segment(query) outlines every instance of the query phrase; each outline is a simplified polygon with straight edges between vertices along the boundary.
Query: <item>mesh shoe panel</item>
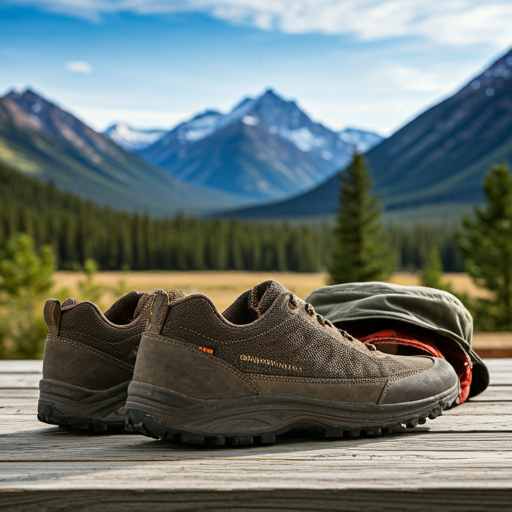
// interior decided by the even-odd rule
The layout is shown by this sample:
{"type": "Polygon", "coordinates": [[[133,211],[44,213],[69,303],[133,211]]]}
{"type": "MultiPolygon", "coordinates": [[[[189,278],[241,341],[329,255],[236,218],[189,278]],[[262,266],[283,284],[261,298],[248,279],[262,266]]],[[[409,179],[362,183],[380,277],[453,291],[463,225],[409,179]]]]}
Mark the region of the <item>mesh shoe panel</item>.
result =
{"type": "Polygon", "coordinates": [[[137,292],[130,292],[114,304],[107,312],[105,317],[95,305],[90,302],[81,302],[62,312],[59,335],[84,344],[133,366],[134,365],[141,336],[146,327],[149,310],[148,294],[137,292]],[[132,319],[139,304],[144,304],[135,319],[128,322],[128,318],[132,319]],[[114,324],[116,320],[120,324],[114,324]]]}
{"type": "MultiPolygon", "coordinates": [[[[248,310],[256,311],[246,292],[225,314],[230,317],[229,323],[217,310],[209,298],[202,295],[192,295],[172,305],[162,331],[163,335],[214,350],[214,354],[246,373],[308,377],[321,379],[330,378],[356,378],[369,380],[378,378],[411,374],[432,367],[432,361],[427,358],[414,358],[390,356],[370,350],[358,341],[346,336],[336,328],[319,324],[316,315],[307,314],[304,301],[296,299],[297,307],[290,307],[290,293],[277,282],[274,286],[266,286],[266,290],[280,290],[271,301],[265,303],[265,312],[255,321],[241,325],[230,325],[244,316],[242,309],[245,303],[248,310]]],[[[260,301],[256,306],[257,311],[265,295],[259,288],[260,301]]]]}

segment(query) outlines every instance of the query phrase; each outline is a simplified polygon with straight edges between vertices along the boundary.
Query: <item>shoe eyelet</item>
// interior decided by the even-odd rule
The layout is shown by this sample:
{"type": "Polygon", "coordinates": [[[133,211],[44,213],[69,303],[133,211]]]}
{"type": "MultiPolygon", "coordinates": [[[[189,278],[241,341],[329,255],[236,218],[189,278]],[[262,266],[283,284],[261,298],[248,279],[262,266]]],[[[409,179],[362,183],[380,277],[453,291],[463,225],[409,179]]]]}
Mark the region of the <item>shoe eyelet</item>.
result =
{"type": "Polygon", "coordinates": [[[298,304],[291,301],[290,302],[289,300],[288,305],[291,310],[296,310],[298,308],[298,304]]]}

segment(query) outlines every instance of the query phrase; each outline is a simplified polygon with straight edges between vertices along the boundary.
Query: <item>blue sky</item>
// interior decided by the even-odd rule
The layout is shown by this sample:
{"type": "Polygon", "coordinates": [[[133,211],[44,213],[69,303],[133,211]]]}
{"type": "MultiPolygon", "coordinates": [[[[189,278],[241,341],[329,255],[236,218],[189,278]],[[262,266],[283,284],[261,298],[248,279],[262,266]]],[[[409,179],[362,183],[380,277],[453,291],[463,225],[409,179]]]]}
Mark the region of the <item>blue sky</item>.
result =
{"type": "Polygon", "coordinates": [[[123,120],[140,127],[169,127],[206,108],[229,109],[243,97],[257,95],[270,86],[287,98],[293,98],[313,118],[335,129],[353,126],[374,129],[387,136],[429,106],[451,93],[512,46],[512,3],[508,0],[201,0],[0,0],[0,92],[30,86],[77,115],[96,129],[103,129],[113,121],[123,120]]]}

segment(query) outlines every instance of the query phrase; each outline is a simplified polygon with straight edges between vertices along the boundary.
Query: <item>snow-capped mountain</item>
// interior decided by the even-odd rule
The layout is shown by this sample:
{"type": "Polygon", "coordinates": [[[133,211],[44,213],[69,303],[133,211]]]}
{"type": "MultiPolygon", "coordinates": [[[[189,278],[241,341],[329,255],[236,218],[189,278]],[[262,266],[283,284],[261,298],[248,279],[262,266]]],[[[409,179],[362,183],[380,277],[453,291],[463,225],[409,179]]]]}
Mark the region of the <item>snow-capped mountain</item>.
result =
{"type": "Polygon", "coordinates": [[[142,150],[153,144],[167,133],[167,130],[161,129],[137,129],[123,122],[118,122],[108,127],[103,133],[103,135],[109,138],[122,148],[128,151],[137,151],[142,150]]]}
{"type": "Polygon", "coordinates": [[[192,119],[179,125],[168,133],[161,141],[164,146],[176,141],[185,144],[198,141],[211,135],[220,129],[241,121],[248,126],[254,126],[261,122],[265,124],[271,136],[277,134],[295,144],[301,151],[315,153],[325,160],[332,161],[335,166],[346,160],[347,152],[351,153],[355,149],[364,152],[383,140],[381,136],[375,133],[352,128],[348,128],[337,133],[327,128],[322,124],[313,122],[297,105],[295,101],[286,101],[269,88],[262,96],[253,99],[247,98],[237,105],[230,113],[226,114],[210,110],[196,116],[192,119]]]}
{"type": "Polygon", "coordinates": [[[365,153],[384,140],[383,137],[376,133],[353,128],[347,128],[337,133],[340,139],[356,148],[358,152],[365,153]]]}
{"type": "Polygon", "coordinates": [[[132,153],[125,150],[81,121],[73,115],[28,88],[24,91],[12,91],[0,98],[0,163],[17,171],[27,173],[41,180],[54,183],[57,187],[91,199],[98,203],[125,210],[147,211],[153,214],[172,215],[180,211],[193,215],[215,211],[226,207],[226,202],[233,202],[239,206],[243,201],[216,190],[206,189],[183,183],[132,153]]]}
{"type": "Polygon", "coordinates": [[[231,112],[225,114],[210,110],[196,116],[190,120],[177,126],[152,145],[137,152],[142,157],[182,180],[217,188],[244,195],[252,200],[263,200],[285,197],[315,186],[348,162],[354,150],[364,151],[383,139],[376,134],[360,130],[348,129],[338,133],[310,119],[298,106],[295,101],[287,101],[270,89],[259,97],[243,99],[231,112]]]}
{"type": "MultiPolygon", "coordinates": [[[[387,208],[396,210],[422,207],[424,212],[444,211],[439,207],[448,205],[455,215],[463,208],[483,202],[482,185],[485,175],[493,164],[505,161],[512,166],[512,48],[454,94],[421,114],[365,155],[373,172],[375,187],[387,208]]],[[[334,215],[338,204],[338,176],[334,175],[318,186],[304,193],[270,205],[257,206],[234,212],[241,217],[298,217],[334,215]]]]}
{"type": "Polygon", "coordinates": [[[209,110],[195,116],[189,121],[180,124],[169,132],[167,132],[165,138],[163,136],[161,142],[165,147],[172,142],[177,141],[181,144],[186,144],[195,142],[203,139],[214,133],[219,127],[219,118],[225,117],[219,112],[209,110]]]}

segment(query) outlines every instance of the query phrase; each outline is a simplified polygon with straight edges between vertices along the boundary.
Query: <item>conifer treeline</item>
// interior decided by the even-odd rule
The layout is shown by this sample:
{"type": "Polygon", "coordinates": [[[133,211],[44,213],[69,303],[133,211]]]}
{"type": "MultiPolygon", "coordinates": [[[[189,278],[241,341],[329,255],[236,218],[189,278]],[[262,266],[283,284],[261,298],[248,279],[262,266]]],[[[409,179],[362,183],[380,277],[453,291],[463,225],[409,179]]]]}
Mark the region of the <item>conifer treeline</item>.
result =
{"type": "MultiPolygon", "coordinates": [[[[54,187],[0,166],[0,250],[8,236],[17,232],[25,232],[32,236],[38,246],[47,243],[54,247],[59,267],[63,269],[74,269],[88,258],[93,258],[103,270],[131,269],[136,270],[239,270],[317,272],[327,267],[331,250],[332,225],[328,223],[299,224],[295,223],[241,222],[236,219],[190,219],[179,215],[174,218],[155,219],[145,215],[116,211],[77,197],[54,187]]],[[[392,245],[399,254],[401,267],[410,270],[421,268],[432,245],[440,249],[446,271],[461,271],[463,266],[456,245],[456,227],[428,224],[409,226],[394,224],[388,228],[392,245]]]]}

